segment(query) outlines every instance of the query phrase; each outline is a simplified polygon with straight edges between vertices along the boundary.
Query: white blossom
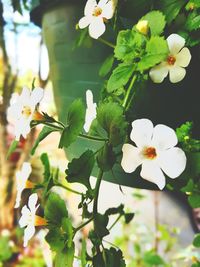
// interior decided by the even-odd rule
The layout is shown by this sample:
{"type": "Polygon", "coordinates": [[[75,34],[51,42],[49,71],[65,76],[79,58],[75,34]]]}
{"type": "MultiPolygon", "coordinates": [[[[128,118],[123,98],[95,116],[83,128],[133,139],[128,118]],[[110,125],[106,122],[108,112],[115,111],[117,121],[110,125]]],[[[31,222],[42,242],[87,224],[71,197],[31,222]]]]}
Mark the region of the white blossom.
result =
{"type": "Polygon", "coordinates": [[[154,127],[151,121],[147,119],[137,119],[132,124],[132,129],[130,139],[134,142],[136,146],[129,144],[124,144],[122,149],[123,155],[121,165],[125,172],[130,173],[134,172],[138,166],[142,165],[141,171],[140,173],[141,177],[151,182],[156,184],[161,189],[163,189],[166,183],[164,172],[169,178],[177,178],[184,170],[186,166],[186,157],[184,151],[176,146],[178,141],[175,131],[171,128],[165,125],[159,124],[154,127]]]}
{"type": "Polygon", "coordinates": [[[116,3],[114,2],[116,1],[108,0],[100,0],[97,5],[96,0],[88,0],[85,7],[84,12],[84,17],[79,20],[79,26],[81,29],[85,28],[89,26],[89,34],[92,38],[97,39],[104,33],[106,28],[105,25],[105,21],[112,18],[114,13],[116,3]]]}
{"type": "Polygon", "coordinates": [[[34,88],[33,91],[32,91],[26,87],[24,87],[22,91],[21,95],[17,94],[16,93],[12,99],[11,97],[10,106],[8,110],[8,116],[12,118],[14,123],[16,140],[20,141],[19,140],[21,135],[25,138],[26,138],[31,129],[30,124],[31,120],[32,120],[37,106],[42,99],[44,92],[45,91],[41,88],[34,88]]]}
{"type": "Polygon", "coordinates": [[[186,68],[189,64],[191,59],[191,55],[189,49],[185,47],[184,48],[185,43],[185,39],[177,34],[171,34],[167,39],[167,41],[169,49],[169,54],[166,60],[158,65],[157,65],[151,69],[149,74],[153,82],[157,83],[161,83],[168,74],[169,72],[169,79],[172,83],[176,83],[182,81],[186,74],[185,66],[186,68]]]}
{"type": "Polygon", "coordinates": [[[91,90],[87,90],[86,93],[86,102],[87,106],[85,118],[84,130],[87,132],[89,132],[90,127],[93,121],[96,117],[97,112],[96,111],[96,107],[97,107],[96,103],[93,103],[93,95],[91,90]]]}
{"type": "Polygon", "coordinates": [[[38,226],[46,225],[47,223],[45,219],[41,217],[36,215],[36,212],[39,206],[38,204],[37,206],[38,197],[36,193],[33,193],[29,198],[28,203],[28,207],[25,205],[22,209],[21,214],[22,212],[22,215],[19,221],[19,224],[21,228],[22,228],[26,227],[24,231],[24,246],[25,248],[28,244],[28,241],[32,238],[35,233],[35,227],[38,226]]]}
{"type": "Polygon", "coordinates": [[[16,174],[16,180],[17,194],[16,199],[15,208],[19,208],[21,199],[21,195],[24,189],[27,188],[32,188],[32,183],[28,181],[28,179],[32,171],[31,164],[27,162],[24,162],[22,166],[21,170],[17,171],[16,174]]]}

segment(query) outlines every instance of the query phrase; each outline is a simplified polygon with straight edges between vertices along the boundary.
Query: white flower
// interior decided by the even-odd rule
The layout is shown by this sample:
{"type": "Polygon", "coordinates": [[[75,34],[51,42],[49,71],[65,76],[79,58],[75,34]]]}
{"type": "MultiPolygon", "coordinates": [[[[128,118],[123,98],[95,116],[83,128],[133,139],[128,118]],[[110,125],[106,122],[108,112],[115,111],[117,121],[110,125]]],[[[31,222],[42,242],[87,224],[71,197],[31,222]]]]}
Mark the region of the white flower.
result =
{"type": "Polygon", "coordinates": [[[87,132],[89,132],[90,127],[93,121],[96,117],[97,112],[96,111],[96,107],[97,107],[96,103],[93,103],[93,95],[91,90],[87,90],[86,93],[86,100],[87,106],[85,119],[84,130],[87,132]]]}
{"type": "Polygon", "coordinates": [[[45,219],[41,217],[36,215],[36,212],[39,206],[40,205],[36,205],[38,200],[38,197],[36,193],[33,193],[29,198],[28,203],[28,207],[25,205],[22,209],[21,214],[22,212],[22,215],[19,221],[19,224],[21,228],[26,227],[24,231],[24,247],[26,247],[28,243],[28,241],[32,238],[35,233],[35,226],[39,226],[46,225],[47,223],[45,219]]]}
{"type": "Polygon", "coordinates": [[[124,171],[128,173],[133,173],[139,165],[143,165],[140,173],[141,177],[151,182],[156,184],[161,189],[163,189],[166,183],[164,173],[171,178],[175,178],[179,176],[184,170],[186,166],[186,158],[185,154],[181,148],[175,147],[178,142],[177,137],[175,131],[171,128],[167,126],[160,124],[154,127],[151,121],[147,119],[137,119],[132,124],[132,131],[130,137],[132,141],[137,145],[135,146],[128,144],[124,144],[122,149],[123,153],[123,156],[121,164],[124,171]]]}
{"type": "Polygon", "coordinates": [[[185,47],[184,48],[185,43],[185,39],[177,34],[171,34],[167,39],[169,50],[170,52],[165,62],[163,62],[156,66],[151,69],[149,74],[154,83],[161,83],[168,74],[169,72],[169,78],[172,83],[176,83],[179,82],[185,77],[186,73],[185,66],[186,68],[189,64],[191,59],[191,55],[189,49],[185,47]]]}
{"type": "Polygon", "coordinates": [[[33,118],[34,113],[36,109],[37,104],[41,101],[42,97],[43,97],[44,91],[42,88],[34,88],[31,92],[28,88],[24,87],[22,91],[21,95],[15,94],[15,97],[11,98],[10,106],[8,110],[8,116],[13,118],[14,120],[15,132],[16,140],[19,140],[21,135],[25,138],[30,131],[31,130],[30,125],[30,123],[33,118]]]}
{"type": "Polygon", "coordinates": [[[115,5],[115,3],[111,0],[100,0],[98,4],[97,4],[96,0],[88,0],[85,7],[84,12],[84,17],[79,20],[79,28],[83,29],[89,26],[89,34],[92,38],[97,39],[105,32],[105,21],[112,18],[114,13],[115,5]]]}
{"type": "Polygon", "coordinates": [[[15,208],[19,208],[21,199],[21,195],[24,189],[27,188],[33,188],[33,183],[31,183],[28,179],[30,175],[32,170],[31,165],[30,163],[26,162],[24,162],[22,166],[21,170],[16,172],[16,180],[17,194],[16,199],[15,208]]]}

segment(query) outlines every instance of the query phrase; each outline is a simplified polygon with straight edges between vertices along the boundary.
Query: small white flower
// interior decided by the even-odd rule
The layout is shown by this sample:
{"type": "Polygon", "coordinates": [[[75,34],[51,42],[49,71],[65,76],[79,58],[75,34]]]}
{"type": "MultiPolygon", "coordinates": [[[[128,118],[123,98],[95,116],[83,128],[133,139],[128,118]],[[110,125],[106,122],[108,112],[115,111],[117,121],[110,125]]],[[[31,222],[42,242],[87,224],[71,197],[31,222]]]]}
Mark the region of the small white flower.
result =
{"type": "Polygon", "coordinates": [[[86,93],[86,100],[87,106],[85,119],[84,130],[87,132],[89,132],[90,127],[93,121],[96,117],[97,112],[96,111],[96,107],[97,107],[96,103],[93,103],[93,95],[91,90],[87,90],[86,93]]]}
{"type": "Polygon", "coordinates": [[[46,225],[47,223],[45,219],[41,217],[36,215],[36,212],[39,206],[40,205],[36,205],[38,200],[38,197],[36,193],[33,193],[29,198],[28,203],[28,207],[25,205],[22,209],[21,214],[22,212],[22,215],[19,221],[19,224],[21,228],[22,228],[26,227],[24,231],[24,247],[26,247],[28,243],[28,241],[32,238],[35,233],[35,226],[39,226],[46,225]]]}
{"type": "Polygon", "coordinates": [[[24,189],[27,188],[33,188],[33,184],[29,181],[28,180],[28,179],[30,175],[32,170],[31,165],[30,163],[26,162],[24,162],[22,166],[21,170],[16,172],[16,180],[17,194],[16,199],[15,208],[19,208],[21,199],[21,195],[24,189]]]}
{"type": "Polygon", "coordinates": [[[25,138],[30,131],[31,130],[30,125],[30,123],[33,118],[33,116],[37,106],[43,97],[44,91],[42,88],[34,88],[33,91],[25,87],[24,87],[22,91],[21,95],[15,94],[15,96],[11,99],[10,106],[8,110],[8,115],[10,118],[11,116],[14,121],[15,130],[15,134],[16,140],[19,140],[21,135],[25,138]]]}
{"type": "Polygon", "coordinates": [[[97,39],[105,32],[105,21],[112,18],[114,13],[115,7],[115,2],[111,0],[100,0],[98,4],[97,4],[96,0],[88,0],[85,7],[84,12],[84,17],[79,20],[79,26],[81,29],[85,28],[89,26],[89,34],[92,38],[97,39]]]}
{"type": "Polygon", "coordinates": [[[124,144],[122,149],[123,155],[121,164],[124,171],[128,173],[133,173],[139,165],[143,165],[140,173],[141,177],[151,182],[156,184],[162,190],[166,184],[164,172],[169,178],[177,178],[184,170],[186,166],[186,157],[184,151],[176,146],[178,141],[175,131],[171,128],[167,126],[160,124],[154,127],[151,121],[147,119],[137,119],[132,124],[132,129],[130,137],[132,141],[137,145],[135,146],[128,144],[124,144]]]}
{"type": "Polygon", "coordinates": [[[172,83],[176,83],[179,82],[185,77],[186,73],[185,66],[186,68],[189,64],[191,59],[191,55],[189,49],[185,47],[184,48],[185,43],[185,39],[177,34],[171,34],[167,39],[168,46],[169,48],[169,52],[170,52],[165,62],[163,62],[156,66],[151,69],[149,74],[154,83],[161,83],[168,74],[169,72],[169,78],[172,83]]]}

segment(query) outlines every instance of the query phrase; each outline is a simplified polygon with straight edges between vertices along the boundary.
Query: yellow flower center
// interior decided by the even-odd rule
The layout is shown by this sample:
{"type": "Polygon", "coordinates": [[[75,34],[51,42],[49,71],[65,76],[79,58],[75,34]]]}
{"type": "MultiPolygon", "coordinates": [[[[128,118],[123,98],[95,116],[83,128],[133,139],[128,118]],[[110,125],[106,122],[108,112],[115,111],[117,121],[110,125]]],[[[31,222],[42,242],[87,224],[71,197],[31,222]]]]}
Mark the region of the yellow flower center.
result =
{"type": "Polygon", "coordinates": [[[33,189],[35,186],[35,184],[28,180],[27,179],[25,188],[28,189],[33,189]]]}
{"type": "Polygon", "coordinates": [[[102,13],[102,9],[100,7],[96,7],[94,10],[92,15],[96,17],[100,16],[102,13]]]}
{"type": "Polygon", "coordinates": [[[169,55],[167,59],[167,63],[170,65],[174,65],[176,61],[176,58],[174,57],[175,56],[169,55]]]}
{"type": "Polygon", "coordinates": [[[31,108],[28,106],[24,106],[21,113],[22,113],[22,115],[26,118],[28,118],[32,113],[31,108]]]}
{"type": "Polygon", "coordinates": [[[47,223],[46,219],[37,215],[35,215],[35,226],[43,226],[47,225],[47,223]]]}
{"type": "Polygon", "coordinates": [[[146,158],[150,159],[154,159],[157,155],[156,150],[154,147],[148,147],[144,149],[143,154],[146,158]]]}

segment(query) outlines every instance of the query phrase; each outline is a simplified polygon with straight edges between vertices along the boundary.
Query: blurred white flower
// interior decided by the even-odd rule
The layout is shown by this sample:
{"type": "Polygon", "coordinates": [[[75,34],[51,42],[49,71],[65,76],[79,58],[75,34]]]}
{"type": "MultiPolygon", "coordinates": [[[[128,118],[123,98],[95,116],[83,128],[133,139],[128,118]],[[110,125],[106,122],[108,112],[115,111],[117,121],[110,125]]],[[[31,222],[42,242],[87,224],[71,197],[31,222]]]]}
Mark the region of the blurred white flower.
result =
{"type": "Polygon", "coordinates": [[[106,0],[100,0],[97,5],[96,0],[88,0],[85,7],[84,12],[84,17],[79,20],[79,28],[83,29],[89,26],[89,34],[92,38],[97,39],[104,33],[106,28],[105,25],[105,21],[112,18],[114,13],[116,3],[114,2],[116,1],[106,0]]]}
{"type": "Polygon", "coordinates": [[[29,198],[28,203],[28,207],[25,205],[22,209],[21,214],[22,212],[22,215],[19,221],[19,224],[21,228],[22,228],[26,227],[24,231],[24,246],[25,248],[28,244],[28,241],[32,238],[35,233],[35,227],[38,226],[43,226],[47,224],[46,220],[45,219],[41,217],[36,215],[36,212],[39,206],[40,205],[36,205],[38,200],[38,197],[36,193],[33,193],[29,198]]]}
{"type": "Polygon", "coordinates": [[[46,242],[45,237],[47,235],[48,231],[43,229],[38,232],[37,237],[39,241],[41,248],[44,260],[47,267],[53,267],[53,265],[52,252],[48,243],[46,242]]]}
{"type": "Polygon", "coordinates": [[[186,73],[185,66],[186,68],[189,64],[191,59],[191,55],[189,49],[185,47],[184,48],[185,43],[185,39],[177,34],[171,34],[167,39],[167,41],[169,49],[169,54],[165,62],[163,62],[158,65],[157,65],[151,69],[149,74],[153,82],[157,83],[161,83],[168,74],[169,72],[169,78],[172,83],[176,83],[179,82],[185,77],[186,73]]]}
{"type": "Polygon", "coordinates": [[[91,90],[87,90],[86,93],[86,100],[87,106],[85,119],[84,130],[87,132],[89,132],[90,127],[93,121],[96,117],[97,112],[96,111],[96,107],[97,107],[96,103],[93,103],[93,95],[91,90]]]}
{"type": "MultiPolygon", "coordinates": [[[[15,128],[15,134],[16,140],[19,140],[21,135],[25,138],[30,131],[31,130],[30,125],[31,120],[33,119],[36,108],[43,96],[44,92],[45,91],[41,88],[34,88],[33,91],[25,87],[24,87],[22,91],[21,95],[17,94],[16,93],[12,99],[11,97],[10,106],[8,109],[8,117],[11,117],[13,120],[15,128]]],[[[41,114],[37,112],[36,112],[36,114],[41,114]]]]}
{"type": "Polygon", "coordinates": [[[122,148],[123,154],[121,165],[125,172],[130,173],[136,170],[139,165],[143,165],[140,173],[141,177],[155,184],[162,190],[166,184],[164,172],[169,178],[177,178],[184,170],[186,166],[186,157],[184,151],[176,146],[178,141],[175,131],[171,128],[167,126],[160,124],[154,127],[151,121],[147,119],[137,119],[132,124],[132,129],[130,137],[132,141],[137,145],[135,146],[128,144],[124,144],[122,148]]]}
{"type": "Polygon", "coordinates": [[[22,166],[21,170],[16,172],[16,180],[17,194],[16,199],[15,208],[19,208],[21,199],[21,195],[24,189],[27,188],[33,188],[34,186],[34,184],[32,182],[28,181],[28,179],[30,175],[32,170],[31,165],[30,163],[26,162],[24,162],[22,166]]]}

